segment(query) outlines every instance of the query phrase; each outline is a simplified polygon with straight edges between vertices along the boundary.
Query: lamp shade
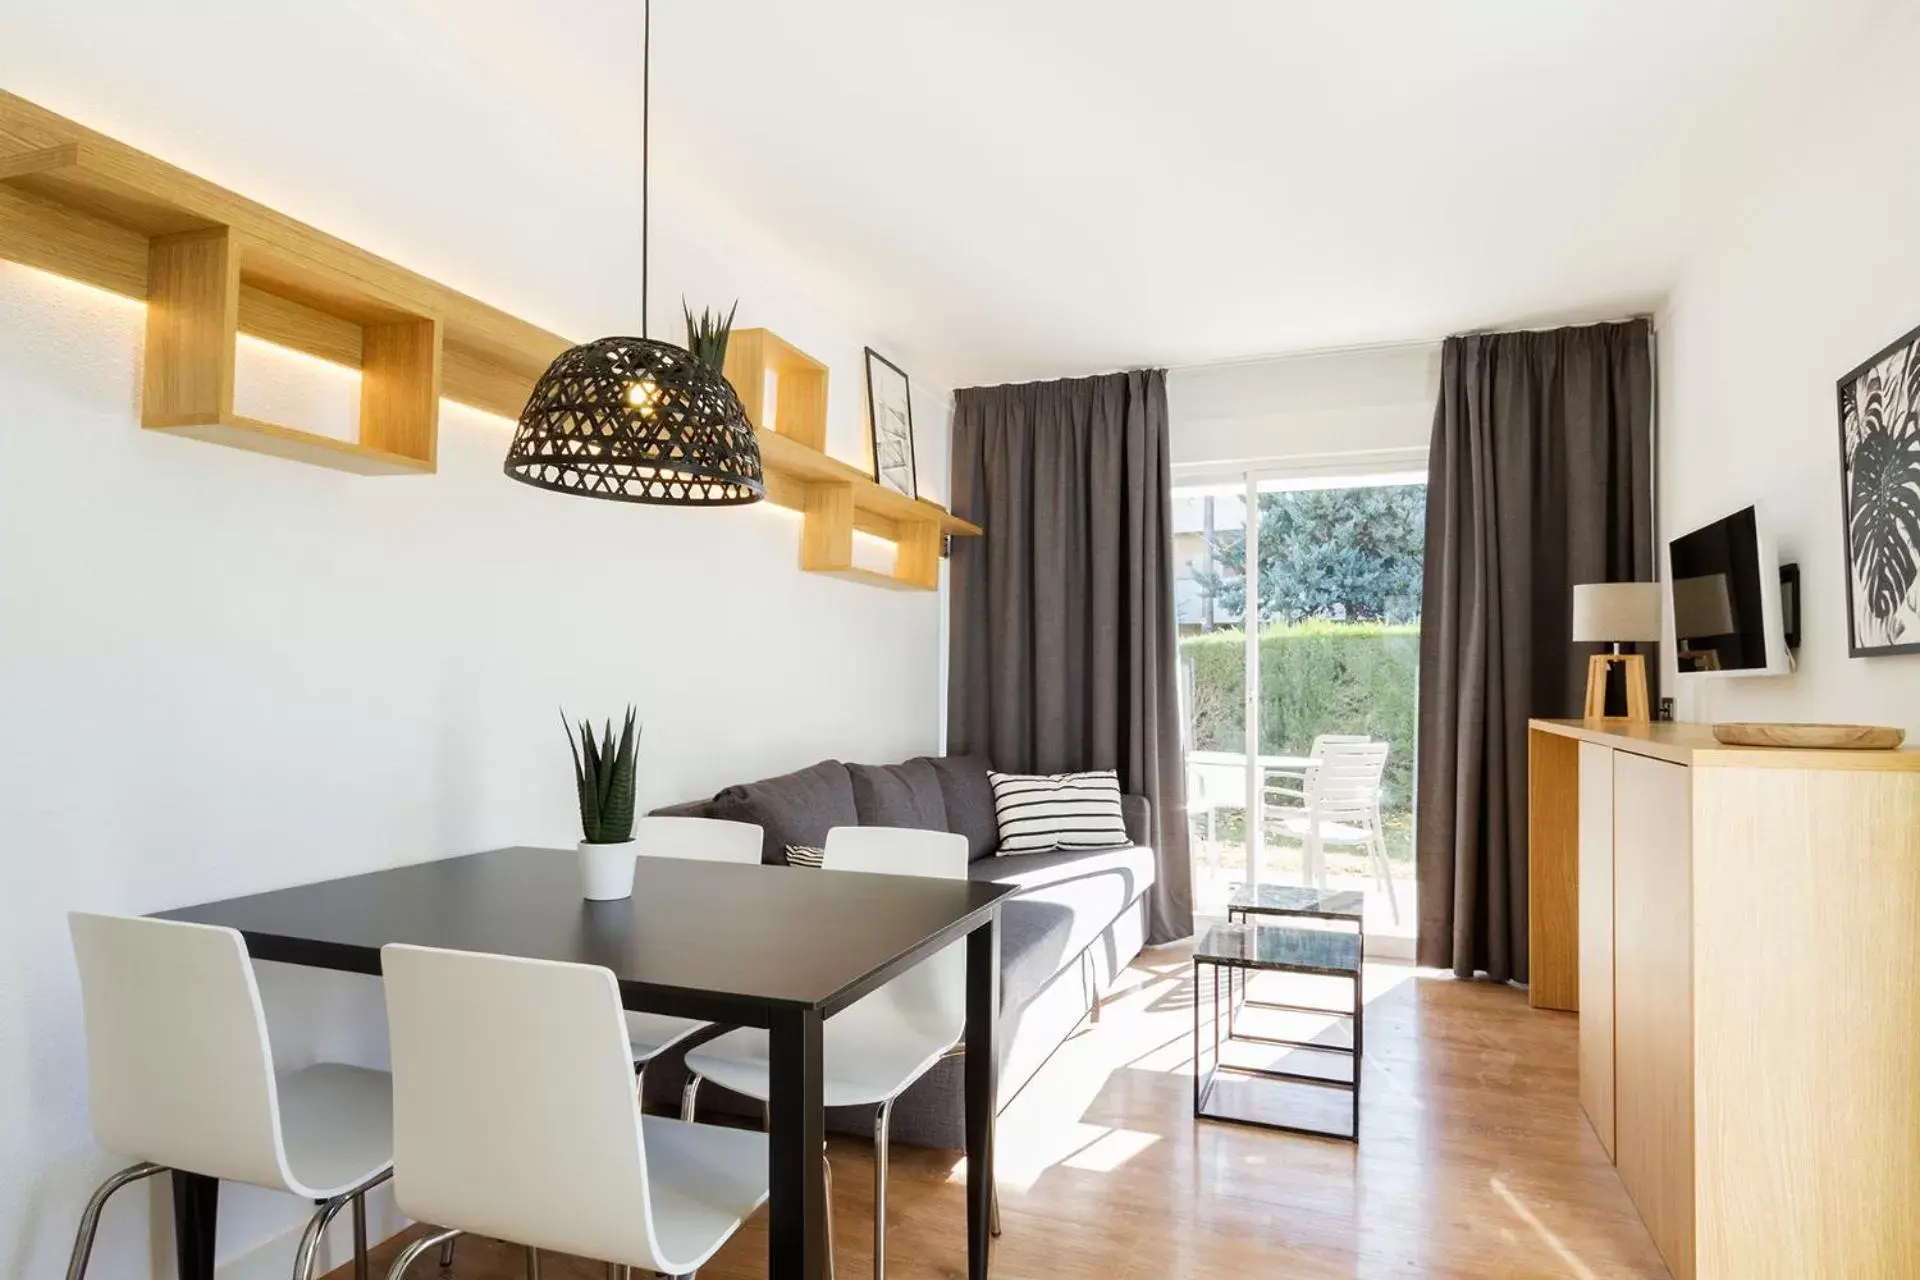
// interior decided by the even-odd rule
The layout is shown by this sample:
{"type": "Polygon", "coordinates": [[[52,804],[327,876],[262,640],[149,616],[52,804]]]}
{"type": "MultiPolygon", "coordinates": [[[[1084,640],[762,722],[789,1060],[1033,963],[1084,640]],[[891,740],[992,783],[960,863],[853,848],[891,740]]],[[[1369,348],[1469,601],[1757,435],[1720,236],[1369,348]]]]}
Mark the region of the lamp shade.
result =
{"type": "Polygon", "coordinates": [[[1661,633],[1661,605],[1659,583],[1606,583],[1577,585],[1573,589],[1573,642],[1618,642],[1659,640],[1661,633]]]}
{"type": "Polygon", "coordinates": [[[705,506],[739,505],[758,501],[765,494],[762,465],[755,432],[734,389],[718,372],[683,348],[647,338],[609,337],[562,351],[538,381],[521,416],[503,468],[510,478],[550,490],[628,502],[705,506]]]}

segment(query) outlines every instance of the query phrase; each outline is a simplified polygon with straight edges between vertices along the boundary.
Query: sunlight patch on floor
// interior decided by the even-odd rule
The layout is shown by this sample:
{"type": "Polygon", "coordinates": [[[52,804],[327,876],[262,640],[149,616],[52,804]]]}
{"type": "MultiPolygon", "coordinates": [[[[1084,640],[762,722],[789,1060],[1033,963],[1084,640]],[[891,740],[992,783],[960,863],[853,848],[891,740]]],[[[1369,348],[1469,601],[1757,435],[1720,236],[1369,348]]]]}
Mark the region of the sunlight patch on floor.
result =
{"type": "Polygon", "coordinates": [[[1490,1178],[1489,1186],[1513,1212],[1551,1249],[1564,1261],[1577,1280],[1598,1280],[1596,1274],[1581,1261],[1508,1187],[1498,1176],[1490,1178]]]}
{"type": "MultiPolygon", "coordinates": [[[[1189,963],[1155,965],[1148,951],[1132,981],[1108,997],[1098,1027],[1086,1022],[1060,1049],[1003,1113],[998,1129],[997,1174],[1002,1189],[1025,1193],[1050,1169],[1058,1167],[1091,1172],[1113,1172],[1169,1135],[1145,1130],[1091,1123],[1085,1118],[1101,1105],[1102,1096],[1127,1072],[1185,1076],[1193,1071],[1192,969],[1189,963]]],[[[1364,980],[1369,1002],[1414,979],[1417,972],[1411,966],[1369,963],[1364,980]]],[[[964,1179],[964,1159],[950,1176],[964,1179]]]]}

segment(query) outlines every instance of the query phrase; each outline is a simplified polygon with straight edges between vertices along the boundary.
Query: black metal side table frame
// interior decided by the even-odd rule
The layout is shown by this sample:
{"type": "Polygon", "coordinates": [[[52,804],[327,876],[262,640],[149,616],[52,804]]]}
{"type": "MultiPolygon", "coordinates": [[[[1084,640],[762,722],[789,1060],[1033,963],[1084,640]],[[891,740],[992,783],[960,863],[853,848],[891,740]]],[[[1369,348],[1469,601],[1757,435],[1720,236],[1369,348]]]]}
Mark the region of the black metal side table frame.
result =
{"type": "Polygon", "coordinates": [[[1194,1117],[1317,1136],[1338,1138],[1358,1144],[1364,1052],[1364,1008],[1360,935],[1336,931],[1238,923],[1211,928],[1194,952],[1194,1117]],[[1350,1009],[1258,1001],[1255,1006],[1348,1019],[1352,1029],[1351,1047],[1246,1033],[1236,1029],[1238,1007],[1247,1003],[1246,982],[1253,972],[1281,972],[1344,978],[1351,981],[1353,999],[1350,1009]],[[1348,1132],[1255,1119],[1207,1109],[1221,1072],[1350,1092],[1351,1124],[1348,1132]],[[1221,970],[1227,970],[1226,1039],[1346,1056],[1352,1065],[1346,1080],[1275,1068],[1238,1066],[1222,1062],[1221,970]],[[1211,1056],[1203,1070],[1200,985],[1202,965],[1212,969],[1211,1056]],[[1238,985],[1232,980],[1236,970],[1242,971],[1238,985]]]}
{"type": "MultiPolygon", "coordinates": [[[[1364,893],[1354,890],[1326,891],[1304,886],[1260,884],[1236,886],[1227,907],[1227,923],[1251,924],[1257,917],[1306,918],[1352,924],[1356,932],[1363,935],[1364,893]]],[[[1229,972],[1229,1038],[1260,1039],[1255,1036],[1243,1036],[1237,1030],[1237,1014],[1242,1007],[1294,1012],[1324,1013],[1328,1010],[1252,999],[1248,990],[1249,975],[1240,972],[1237,983],[1229,972]],[[1232,1000],[1236,984],[1239,989],[1239,1000],[1232,1000]]]]}

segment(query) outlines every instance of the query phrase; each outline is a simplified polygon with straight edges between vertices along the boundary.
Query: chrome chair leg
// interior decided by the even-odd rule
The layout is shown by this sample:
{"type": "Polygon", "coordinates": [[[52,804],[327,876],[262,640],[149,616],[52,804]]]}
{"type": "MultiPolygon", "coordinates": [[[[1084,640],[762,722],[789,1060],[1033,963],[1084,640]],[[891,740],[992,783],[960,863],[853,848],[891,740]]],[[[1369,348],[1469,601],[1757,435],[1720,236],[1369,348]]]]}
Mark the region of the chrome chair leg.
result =
{"type": "Polygon", "coordinates": [[[541,1271],[540,1256],[536,1247],[530,1245],[525,1247],[526,1263],[526,1280],[541,1280],[541,1271]]]}
{"type": "Polygon", "coordinates": [[[97,1232],[100,1216],[108,1199],[118,1190],[129,1184],[169,1170],[164,1166],[146,1161],[117,1172],[102,1182],[90,1198],[82,1213],[67,1271],[67,1280],[81,1280],[85,1273],[97,1232]]]}
{"type": "Polygon", "coordinates": [[[367,1252],[367,1225],[364,1192],[351,1197],[351,1217],[354,1259],[354,1280],[369,1280],[369,1268],[367,1252]]]}
{"type": "Polygon", "coordinates": [[[439,1265],[442,1270],[450,1269],[454,1264],[455,1244],[458,1237],[458,1232],[447,1237],[441,1247],[439,1258],[439,1265]]]}
{"type": "Polygon", "coordinates": [[[347,1197],[337,1197],[322,1204],[316,1213],[311,1217],[297,1249],[293,1272],[293,1280],[312,1280],[320,1242],[335,1216],[346,1205],[347,1197]]]}
{"type": "Polygon", "coordinates": [[[834,1238],[834,1214],[832,1169],[830,1160],[824,1155],[824,1142],[822,1160],[824,1188],[825,1229],[828,1258],[827,1275],[829,1280],[836,1280],[836,1272],[834,1238]]]}
{"type": "Polygon", "coordinates": [[[436,1245],[447,1245],[462,1233],[455,1228],[426,1235],[408,1245],[397,1257],[387,1273],[387,1280],[401,1280],[409,1266],[422,1255],[436,1245]]]}
{"type": "Polygon", "coordinates": [[[292,1280],[312,1280],[320,1244],[328,1227],[342,1209],[352,1205],[356,1214],[355,1247],[356,1252],[355,1273],[357,1278],[366,1276],[364,1209],[361,1200],[365,1193],[391,1178],[392,1172],[390,1167],[345,1194],[325,1202],[311,1218],[296,1252],[292,1280]]]}
{"type": "Polygon", "coordinates": [[[631,1280],[631,1267],[625,1264],[618,1264],[608,1261],[605,1265],[606,1280],[631,1280]]]}
{"type": "MultiPolygon", "coordinates": [[[[993,1236],[1001,1236],[997,1183],[990,1188],[990,1231],[993,1236]]],[[[952,1047],[944,1054],[942,1058],[964,1058],[965,1046],[963,1042],[952,1047]]]]}
{"type": "Polygon", "coordinates": [[[683,1121],[690,1123],[695,1122],[697,1109],[697,1095],[703,1078],[690,1072],[683,1094],[681,1117],[683,1121]]]}
{"type": "Polygon", "coordinates": [[[875,1198],[873,1251],[875,1280],[885,1280],[885,1267],[887,1186],[889,1163],[891,1098],[877,1107],[875,1126],[875,1198]]]}

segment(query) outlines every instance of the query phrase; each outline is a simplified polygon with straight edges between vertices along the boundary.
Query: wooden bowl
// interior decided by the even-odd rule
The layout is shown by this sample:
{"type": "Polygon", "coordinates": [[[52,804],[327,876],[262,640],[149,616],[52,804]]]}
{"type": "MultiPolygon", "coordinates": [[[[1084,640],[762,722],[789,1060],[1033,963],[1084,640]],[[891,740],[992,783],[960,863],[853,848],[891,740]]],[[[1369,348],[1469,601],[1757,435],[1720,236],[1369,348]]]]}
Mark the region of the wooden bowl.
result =
{"type": "Polygon", "coordinates": [[[1900,747],[1906,731],[1896,727],[1843,724],[1730,722],[1712,724],[1713,736],[1722,744],[1739,746],[1807,749],[1884,750],[1900,747]]]}

